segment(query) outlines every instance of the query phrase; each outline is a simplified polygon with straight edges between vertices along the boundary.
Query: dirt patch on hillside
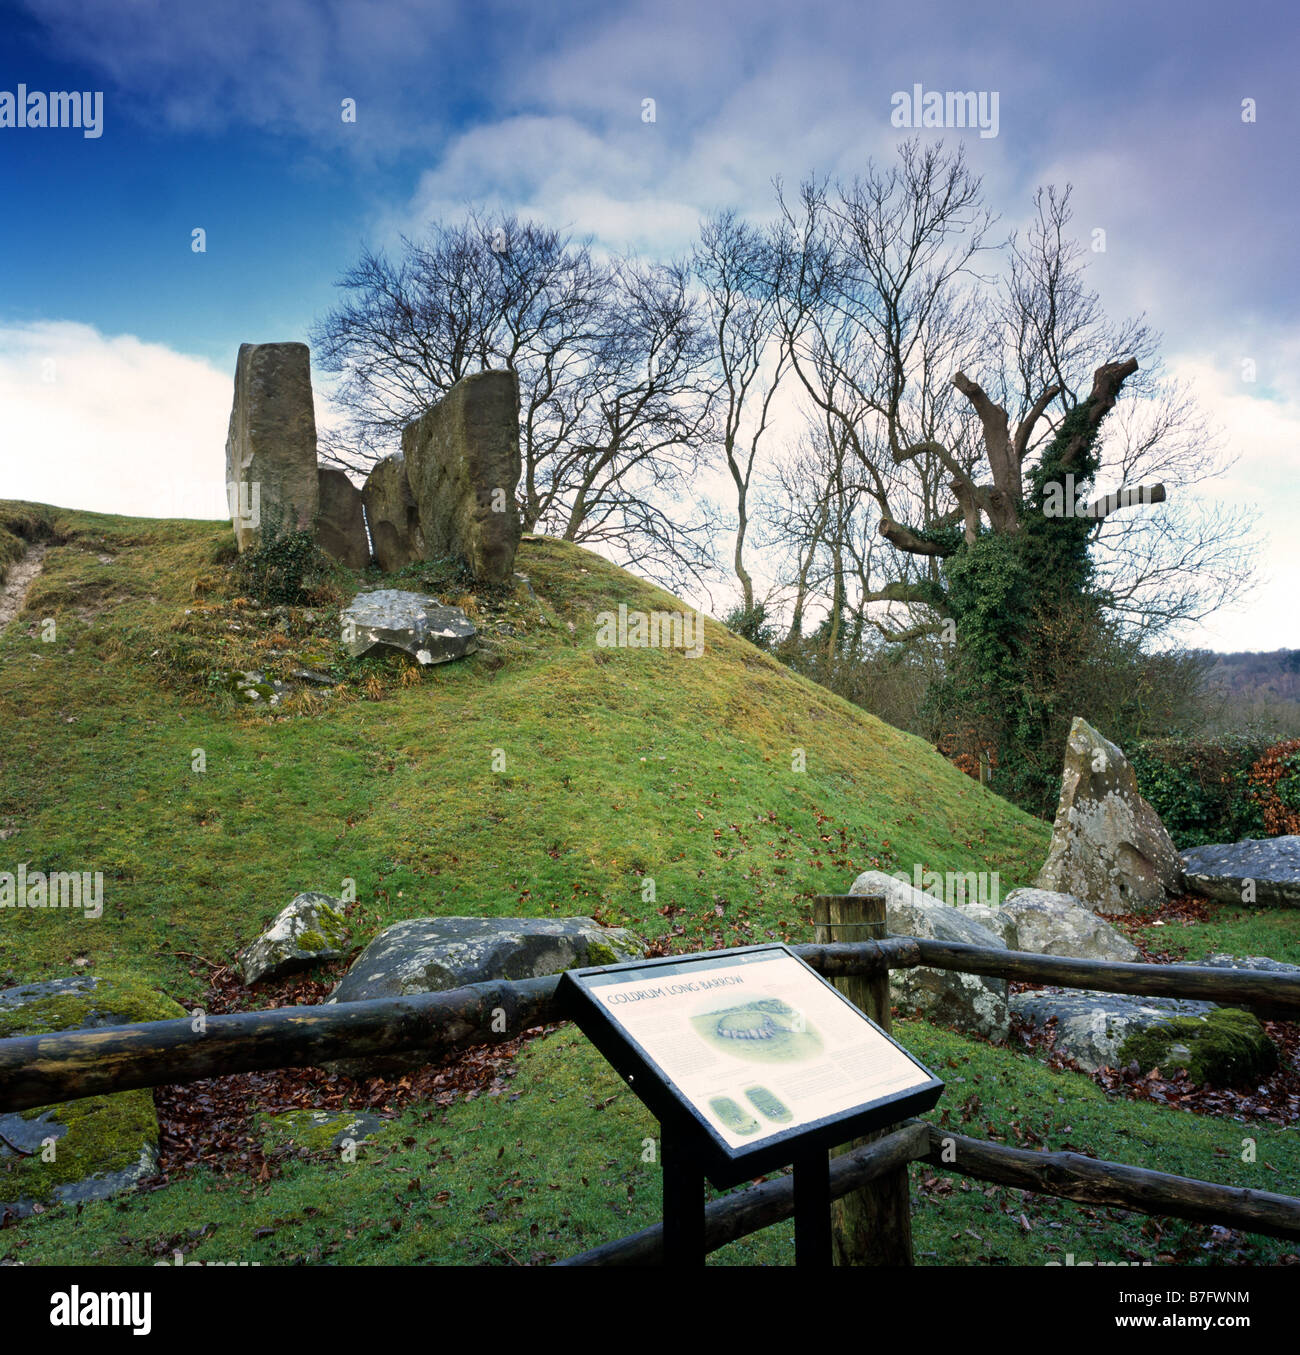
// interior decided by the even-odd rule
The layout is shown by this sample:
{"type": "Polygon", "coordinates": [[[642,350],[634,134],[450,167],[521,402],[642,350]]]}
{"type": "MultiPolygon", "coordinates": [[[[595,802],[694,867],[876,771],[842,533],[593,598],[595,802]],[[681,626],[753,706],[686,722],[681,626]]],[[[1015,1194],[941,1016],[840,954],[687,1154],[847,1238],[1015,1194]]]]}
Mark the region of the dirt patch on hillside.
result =
{"type": "Polygon", "coordinates": [[[31,583],[42,570],[47,547],[44,543],[31,546],[22,558],[11,565],[0,588],[0,631],[10,623],[21,609],[31,583]]]}

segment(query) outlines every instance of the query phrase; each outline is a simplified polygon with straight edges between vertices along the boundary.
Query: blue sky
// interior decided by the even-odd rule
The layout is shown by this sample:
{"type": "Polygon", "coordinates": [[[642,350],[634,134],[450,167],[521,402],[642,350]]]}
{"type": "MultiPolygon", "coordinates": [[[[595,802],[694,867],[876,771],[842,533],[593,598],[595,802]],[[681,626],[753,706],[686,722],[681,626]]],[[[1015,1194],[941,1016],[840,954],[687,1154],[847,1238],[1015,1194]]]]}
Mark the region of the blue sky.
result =
{"type": "Polygon", "coordinates": [[[240,341],[303,338],[363,241],[382,244],[472,200],[502,204],[596,236],[601,245],[664,253],[684,248],[701,214],[728,205],[764,214],[776,174],[794,183],[811,171],[851,176],[871,156],[888,159],[901,134],[889,123],[891,93],[912,87],[999,91],[999,135],[959,134],[1006,226],[1025,221],[1036,184],[1073,182],[1078,230],[1104,227],[1109,244],[1088,275],[1114,316],[1146,310],[1171,369],[1190,382],[1240,458],[1219,492],[1261,510],[1265,580],[1250,600],[1188,640],[1224,647],[1300,646],[1290,595],[1300,560],[1295,474],[1300,416],[1300,275],[1295,266],[1298,22],[1287,4],[1036,5],[910,4],[881,10],[850,4],[600,4],[261,3],[9,2],[0,21],[0,89],[103,91],[104,132],[0,128],[0,403],[0,494],[122,512],[164,513],[220,476],[235,352],[240,341]],[[1241,99],[1256,100],[1256,121],[1242,122],[1241,99]],[[340,119],[345,98],[356,100],[356,123],[340,119]],[[641,120],[644,98],[656,100],[655,122],[641,120]],[[206,232],[206,252],[191,250],[193,229],[206,232]],[[1257,380],[1242,382],[1243,360],[1256,363],[1257,380]],[[176,501],[154,505],[163,479],[176,501]]]}

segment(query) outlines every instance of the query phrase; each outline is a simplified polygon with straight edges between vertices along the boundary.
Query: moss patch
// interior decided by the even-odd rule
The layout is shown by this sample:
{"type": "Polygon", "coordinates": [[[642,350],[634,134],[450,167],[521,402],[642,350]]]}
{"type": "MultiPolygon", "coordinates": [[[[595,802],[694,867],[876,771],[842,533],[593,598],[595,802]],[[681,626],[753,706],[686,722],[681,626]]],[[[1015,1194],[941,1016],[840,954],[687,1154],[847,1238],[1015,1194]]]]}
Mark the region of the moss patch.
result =
{"type": "Polygon", "coordinates": [[[39,998],[12,1009],[0,1008],[0,1038],[45,1034],[80,1028],[87,1025],[128,1024],[181,1018],[187,1014],[179,1004],[132,979],[118,976],[87,977],[85,991],[64,992],[39,998]]]}
{"type": "Polygon", "coordinates": [[[1250,1083],[1273,1071],[1277,1064],[1277,1051],[1257,1018],[1249,1012],[1231,1009],[1216,1009],[1203,1016],[1178,1017],[1127,1037],[1118,1054],[1123,1065],[1136,1061],[1144,1072],[1157,1067],[1166,1070],[1184,1067],[1196,1082],[1225,1087],[1250,1083]]]}
{"type": "Polygon", "coordinates": [[[44,1205],[54,1202],[59,1186],[70,1186],[93,1177],[129,1171],[139,1167],[144,1150],[156,1148],[159,1133],[152,1093],[145,1089],[27,1110],[21,1118],[28,1120],[47,1119],[50,1137],[55,1138],[52,1161],[40,1150],[25,1158],[0,1151],[0,1202],[24,1200],[44,1205]],[[56,1126],[66,1126],[66,1133],[59,1135],[56,1126]]]}
{"type": "MultiPolygon", "coordinates": [[[[25,1122],[43,1121],[50,1129],[31,1130],[24,1137],[35,1151],[29,1156],[17,1155],[0,1145],[0,1199],[11,1203],[22,1200],[43,1204],[53,1201],[60,1186],[70,1186],[96,1176],[133,1171],[139,1167],[143,1151],[157,1145],[158,1128],[152,1093],[146,1089],[29,1109],[20,1116],[25,1122]],[[40,1139],[54,1138],[52,1161],[38,1145],[40,1139]]],[[[41,997],[10,1010],[0,1009],[0,1037],[47,1034],[84,1027],[183,1018],[185,1009],[164,996],[126,977],[84,976],[70,990],[41,997]]]]}

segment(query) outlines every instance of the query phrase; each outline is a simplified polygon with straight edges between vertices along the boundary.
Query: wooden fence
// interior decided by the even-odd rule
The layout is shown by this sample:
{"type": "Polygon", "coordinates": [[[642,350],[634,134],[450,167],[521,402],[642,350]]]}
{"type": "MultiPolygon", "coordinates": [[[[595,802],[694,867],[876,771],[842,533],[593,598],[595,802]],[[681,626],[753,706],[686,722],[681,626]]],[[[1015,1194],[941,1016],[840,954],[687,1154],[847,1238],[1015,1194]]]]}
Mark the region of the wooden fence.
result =
{"type": "MultiPolygon", "coordinates": [[[[200,1031],[189,1018],[0,1040],[0,1113],[102,1094],[246,1072],[418,1050],[434,1062],[466,1047],[507,1041],[525,1030],[564,1019],[554,996],[559,977],[476,984],[442,993],[205,1017],[200,1031]]],[[[832,1162],[831,1195],[837,1203],[837,1257],[842,1263],[909,1264],[906,1168],[912,1161],[973,1178],[1090,1204],[1101,1204],[1285,1238],[1300,1238],[1300,1198],[1200,1181],[1072,1153],[1027,1151],[959,1135],[911,1120],[884,1135],[852,1145],[832,1162]]],[[[810,966],[835,982],[879,1024],[889,1028],[888,971],[925,966],[1012,980],[1141,995],[1192,998],[1245,1008],[1272,1019],[1300,1019],[1300,975],[1076,959],[883,934],[884,900],[867,896],[823,896],[815,902],[819,941],[791,948],[810,966]],[[866,939],[845,942],[825,939],[852,928],[866,939]]],[[[710,1251],[793,1215],[793,1182],[788,1175],[734,1192],[708,1205],[705,1242],[710,1251]]],[[[646,1264],[659,1258],[662,1228],[658,1225],[573,1258],[562,1264],[646,1264]]]]}

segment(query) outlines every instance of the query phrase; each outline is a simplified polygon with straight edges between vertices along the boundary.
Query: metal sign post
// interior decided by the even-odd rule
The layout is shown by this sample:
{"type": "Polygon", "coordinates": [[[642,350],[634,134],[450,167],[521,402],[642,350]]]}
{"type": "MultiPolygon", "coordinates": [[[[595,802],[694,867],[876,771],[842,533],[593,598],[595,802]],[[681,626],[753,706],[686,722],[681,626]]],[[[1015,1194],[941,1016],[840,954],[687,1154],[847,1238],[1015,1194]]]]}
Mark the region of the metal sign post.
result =
{"type": "Polygon", "coordinates": [[[771,944],[565,972],[556,994],[565,1010],[661,1123],[665,1264],[702,1265],[706,1254],[704,1182],[723,1190],[793,1164],[797,1265],[831,1264],[829,1149],[933,1107],[944,1086],[892,1038],[784,945],[771,944]]]}

